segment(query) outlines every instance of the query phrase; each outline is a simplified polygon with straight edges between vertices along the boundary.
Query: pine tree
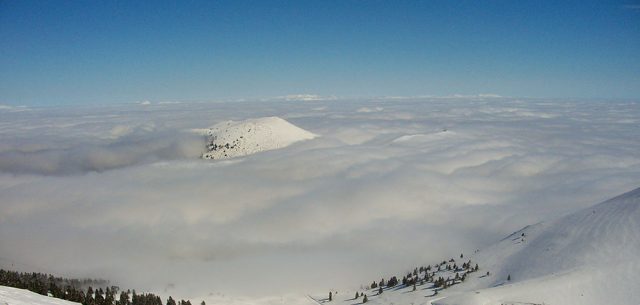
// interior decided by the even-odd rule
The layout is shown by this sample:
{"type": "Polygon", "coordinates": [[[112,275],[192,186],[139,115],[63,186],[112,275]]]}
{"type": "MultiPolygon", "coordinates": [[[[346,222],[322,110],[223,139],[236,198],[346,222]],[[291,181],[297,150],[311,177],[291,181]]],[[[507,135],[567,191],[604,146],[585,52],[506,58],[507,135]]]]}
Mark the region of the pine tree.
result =
{"type": "Polygon", "coordinates": [[[364,295],[363,302],[361,303],[367,303],[368,301],[367,295],[364,295]]]}
{"type": "Polygon", "coordinates": [[[354,299],[358,299],[359,297],[359,293],[357,292],[356,291],[354,299]]]}
{"type": "Polygon", "coordinates": [[[382,294],[383,292],[383,288],[381,285],[378,290],[378,294],[382,294]]]}
{"type": "Polygon", "coordinates": [[[176,303],[174,299],[170,296],[169,297],[167,300],[166,305],[176,305],[176,303]]]}
{"type": "Polygon", "coordinates": [[[118,303],[120,305],[129,305],[129,296],[127,292],[123,291],[120,293],[120,297],[118,303]]]}
{"type": "Polygon", "coordinates": [[[332,301],[332,296],[333,298],[332,293],[333,292],[330,292],[329,295],[329,301],[332,301]]]}
{"type": "Polygon", "coordinates": [[[95,304],[94,299],[94,292],[92,287],[90,285],[87,289],[85,300],[85,305],[91,305],[95,304]]]}
{"type": "Polygon", "coordinates": [[[511,277],[509,273],[507,280],[508,281],[512,280],[511,279],[511,277]]]}

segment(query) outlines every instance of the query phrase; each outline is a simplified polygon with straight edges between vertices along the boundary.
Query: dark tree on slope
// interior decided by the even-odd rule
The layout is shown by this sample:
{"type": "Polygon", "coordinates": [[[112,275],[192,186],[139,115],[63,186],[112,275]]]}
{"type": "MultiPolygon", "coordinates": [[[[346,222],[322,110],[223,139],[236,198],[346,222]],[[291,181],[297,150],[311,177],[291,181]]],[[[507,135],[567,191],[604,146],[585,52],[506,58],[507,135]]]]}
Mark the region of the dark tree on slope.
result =
{"type": "Polygon", "coordinates": [[[94,292],[92,287],[90,285],[87,289],[85,301],[84,305],[91,305],[95,304],[94,299],[94,292]]]}
{"type": "Polygon", "coordinates": [[[387,283],[387,287],[393,287],[397,285],[398,283],[398,281],[396,277],[394,276],[390,278],[387,283]]]}
{"type": "Polygon", "coordinates": [[[129,296],[127,292],[123,291],[120,294],[119,300],[117,301],[117,305],[130,305],[129,298],[129,296]]]}
{"type": "Polygon", "coordinates": [[[367,295],[364,295],[363,302],[361,303],[367,303],[368,301],[367,295]]]}
{"type": "Polygon", "coordinates": [[[176,305],[176,303],[174,299],[170,296],[169,297],[167,300],[166,305],[176,305]]]}

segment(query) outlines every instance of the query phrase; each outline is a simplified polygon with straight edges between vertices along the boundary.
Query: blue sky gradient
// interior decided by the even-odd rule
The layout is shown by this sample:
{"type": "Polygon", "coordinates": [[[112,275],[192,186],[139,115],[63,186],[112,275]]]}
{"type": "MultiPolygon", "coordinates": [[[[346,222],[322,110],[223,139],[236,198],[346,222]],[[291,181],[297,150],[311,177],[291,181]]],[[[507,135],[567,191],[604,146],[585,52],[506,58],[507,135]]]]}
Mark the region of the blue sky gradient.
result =
{"type": "Polygon", "coordinates": [[[640,4],[634,2],[600,1],[344,1],[0,1],[0,104],[29,105],[117,103],[145,100],[158,101],[180,100],[184,101],[266,97],[303,93],[353,97],[399,95],[438,95],[492,93],[508,96],[533,97],[640,98],[640,4]]]}

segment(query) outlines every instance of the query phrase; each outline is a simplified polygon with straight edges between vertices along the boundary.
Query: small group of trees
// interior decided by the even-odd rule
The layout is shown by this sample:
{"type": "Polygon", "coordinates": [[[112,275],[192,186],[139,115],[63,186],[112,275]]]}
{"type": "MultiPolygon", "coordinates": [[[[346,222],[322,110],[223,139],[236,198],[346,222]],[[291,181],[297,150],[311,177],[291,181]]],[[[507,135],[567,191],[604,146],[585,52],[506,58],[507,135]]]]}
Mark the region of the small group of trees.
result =
{"type": "MultiPolygon", "coordinates": [[[[465,281],[468,274],[479,270],[478,264],[472,265],[471,259],[459,266],[454,258],[450,258],[434,265],[430,265],[417,267],[403,276],[401,283],[406,287],[412,287],[415,292],[417,285],[424,285],[425,283],[432,283],[435,288],[445,289],[451,286],[465,281]],[[436,277],[436,275],[446,271],[445,275],[455,273],[455,277],[451,276],[445,278],[441,276],[436,277]]],[[[398,279],[394,276],[385,282],[384,278],[378,282],[374,281],[367,287],[371,289],[378,289],[378,294],[382,294],[385,286],[389,288],[393,287],[399,284],[398,279]]],[[[460,253],[460,259],[464,259],[464,254],[460,253]]],[[[508,280],[511,280],[509,275],[508,280]]],[[[358,293],[355,297],[358,298],[358,293]]]]}
{"type": "MultiPolygon", "coordinates": [[[[121,290],[116,286],[109,286],[107,281],[103,280],[85,279],[81,280],[77,279],[70,279],[58,277],[49,274],[37,273],[25,273],[0,269],[0,285],[29,290],[42,295],[46,295],[61,299],[80,303],[84,305],[163,305],[162,298],[151,293],[141,294],[137,294],[135,290],[121,290]],[[94,289],[93,286],[99,287],[94,289]]],[[[190,301],[182,300],[178,302],[169,297],[165,305],[191,305],[190,301]]],[[[204,301],[200,305],[206,305],[204,301]]]]}

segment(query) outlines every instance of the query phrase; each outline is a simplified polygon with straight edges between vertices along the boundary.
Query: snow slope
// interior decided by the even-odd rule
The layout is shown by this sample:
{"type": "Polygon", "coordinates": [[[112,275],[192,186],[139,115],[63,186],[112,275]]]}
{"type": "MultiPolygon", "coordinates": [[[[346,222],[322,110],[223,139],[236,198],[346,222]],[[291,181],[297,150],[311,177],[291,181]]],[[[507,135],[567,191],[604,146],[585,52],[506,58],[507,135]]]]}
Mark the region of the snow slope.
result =
{"type": "Polygon", "coordinates": [[[13,287],[0,286],[0,305],[78,305],[81,303],[72,302],[64,300],[46,296],[41,295],[24,289],[12,288],[13,287]]]}
{"type": "Polygon", "coordinates": [[[550,222],[533,225],[514,233],[493,246],[478,253],[475,258],[492,275],[475,283],[480,288],[489,288],[441,300],[438,304],[501,304],[505,303],[570,304],[640,304],[640,215],[640,188],[629,192],[591,207],[550,222]],[[510,274],[512,281],[505,281],[510,274]]]}
{"type": "MultiPolygon", "coordinates": [[[[554,220],[525,227],[491,246],[456,262],[471,260],[473,266],[477,262],[481,270],[468,274],[467,280],[434,294],[433,284],[418,285],[416,290],[400,285],[386,290],[379,296],[376,290],[364,290],[369,300],[368,304],[415,304],[460,305],[543,304],[574,305],[605,304],[640,305],[640,188],[634,190],[593,206],[554,220]]],[[[325,296],[313,296],[318,303],[354,305],[362,302],[362,297],[357,300],[353,298],[355,291],[346,291],[329,303],[325,296]]]]}
{"type": "Polygon", "coordinates": [[[207,132],[207,150],[202,157],[206,159],[222,159],[243,156],[253,154],[258,152],[282,148],[290,145],[296,142],[316,138],[315,134],[300,128],[278,117],[263,117],[265,118],[250,119],[242,121],[228,121],[219,123],[210,128],[207,132]]]}

